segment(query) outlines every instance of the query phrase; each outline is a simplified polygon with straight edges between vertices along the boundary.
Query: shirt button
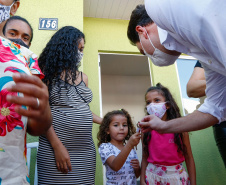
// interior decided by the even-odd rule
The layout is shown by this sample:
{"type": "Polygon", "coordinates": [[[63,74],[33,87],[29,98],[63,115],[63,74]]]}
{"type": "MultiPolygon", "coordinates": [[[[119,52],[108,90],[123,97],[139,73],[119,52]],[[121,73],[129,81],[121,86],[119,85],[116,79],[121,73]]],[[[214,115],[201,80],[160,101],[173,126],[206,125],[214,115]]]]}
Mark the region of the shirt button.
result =
{"type": "Polygon", "coordinates": [[[209,62],[207,63],[212,64],[212,61],[210,60],[207,61],[209,62]]]}

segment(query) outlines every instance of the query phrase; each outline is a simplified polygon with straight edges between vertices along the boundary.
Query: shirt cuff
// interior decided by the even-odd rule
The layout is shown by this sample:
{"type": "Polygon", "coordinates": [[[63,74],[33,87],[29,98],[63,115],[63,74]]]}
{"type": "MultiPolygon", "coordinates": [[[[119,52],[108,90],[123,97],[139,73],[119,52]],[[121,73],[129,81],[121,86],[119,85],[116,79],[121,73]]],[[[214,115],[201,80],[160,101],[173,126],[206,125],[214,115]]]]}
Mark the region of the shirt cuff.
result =
{"type": "Polygon", "coordinates": [[[218,121],[218,124],[222,122],[222,121],[226,121],[226,111],[223,111],[225,110],[221,108],[216,106],[216,105],[213,104],[208,101],[208,98],[206,98],[203,104],[199,107],[198,111],[203,112],[201,113],[206,113],[210,114],[218,119],[219,123],[218,121]]]}

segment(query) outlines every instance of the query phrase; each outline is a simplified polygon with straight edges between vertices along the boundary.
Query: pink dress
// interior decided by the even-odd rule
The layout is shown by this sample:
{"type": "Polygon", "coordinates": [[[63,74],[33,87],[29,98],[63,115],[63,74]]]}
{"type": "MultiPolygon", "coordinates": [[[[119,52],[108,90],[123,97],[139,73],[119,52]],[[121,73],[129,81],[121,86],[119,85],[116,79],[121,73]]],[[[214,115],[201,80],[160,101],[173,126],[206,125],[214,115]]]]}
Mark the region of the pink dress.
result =
{"type": "MultiPolygon", "coordinates": [[[[26,164],[26,138],[27,118],[16,113],[14,109],[16,104],[12,104],[6,101],[6,96],[9,94],[14,94],[22,97],[22,93],[16,93],[8,92],[6,87],[11,84],[15,84],[12,78],[12,74],[17,72],[21,73],[25,73],[30,75],[35,74],[42,78],[44,77],[40,70],[38,66],[37,56],[29,50],[16,44],[14,44],[8,40],[0,37],[0,185],[4,185],[8,184],[12,185],[25,184],[29,184],[28,170],[26,164]]],[[[25,109],[28,108],[24,106],[25,109]]]]}
{"type": "Polygon", "coordinates": [[[178,148],[176,144],[174,142],[174,134],[168,133],[170,134],[161,134],[156,131],[152,130],[151,133],[151,139],[148,145],[149,155],[147,161],[148,161],[148,165],[146,169],[146,179],[147,185],[186,185],[190,184],[189,178],[187,173],[183,166],[182,167],[182,163],[185,159],[182,153],[178,152],[178,148]]]}

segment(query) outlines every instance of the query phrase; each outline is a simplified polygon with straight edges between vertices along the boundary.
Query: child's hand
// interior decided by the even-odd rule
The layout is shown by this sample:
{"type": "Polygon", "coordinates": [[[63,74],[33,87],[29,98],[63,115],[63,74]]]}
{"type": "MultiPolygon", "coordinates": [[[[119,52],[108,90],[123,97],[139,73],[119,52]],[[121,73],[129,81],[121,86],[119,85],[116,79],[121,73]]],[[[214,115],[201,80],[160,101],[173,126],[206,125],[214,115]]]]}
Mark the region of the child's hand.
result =
{"type": "Polygon", "coordinates": [[[131,147],[132,149],[133,147],[138,145],[141,137],[141,134],[140,133],[136,133],[132,135],[128,141],[128,143],[131,147]]]}
{"type": "Polygon", "coordinates": [[[140,169],[139,160],[137,159],[132,159],[130,162],[130,163],[134,170],[136,170],[140,169]]]}

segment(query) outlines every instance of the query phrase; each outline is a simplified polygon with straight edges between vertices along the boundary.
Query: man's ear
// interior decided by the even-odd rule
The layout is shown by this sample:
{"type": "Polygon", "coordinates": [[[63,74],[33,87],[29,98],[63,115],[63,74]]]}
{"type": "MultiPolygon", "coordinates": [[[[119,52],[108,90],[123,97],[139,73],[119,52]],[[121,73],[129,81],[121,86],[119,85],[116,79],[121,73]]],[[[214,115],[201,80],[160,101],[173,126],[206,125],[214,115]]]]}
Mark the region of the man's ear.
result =
{"type": "Polygon", "coordinates": [[[20,1],[15,1],[17,2],[14,2],[13,6],[11,8],[10,13],[12,16],[15,15],[16,12],[20,5],[20,1]]]}
{"type": "Polygon", "coordinates": [[[136,28],[136,32],[141,35],[142,33],[146,40],[147,38],[148,40],[147,31],[148,30],[144,29],[146,28],[139,25],[137,25],[136,28]]]}

